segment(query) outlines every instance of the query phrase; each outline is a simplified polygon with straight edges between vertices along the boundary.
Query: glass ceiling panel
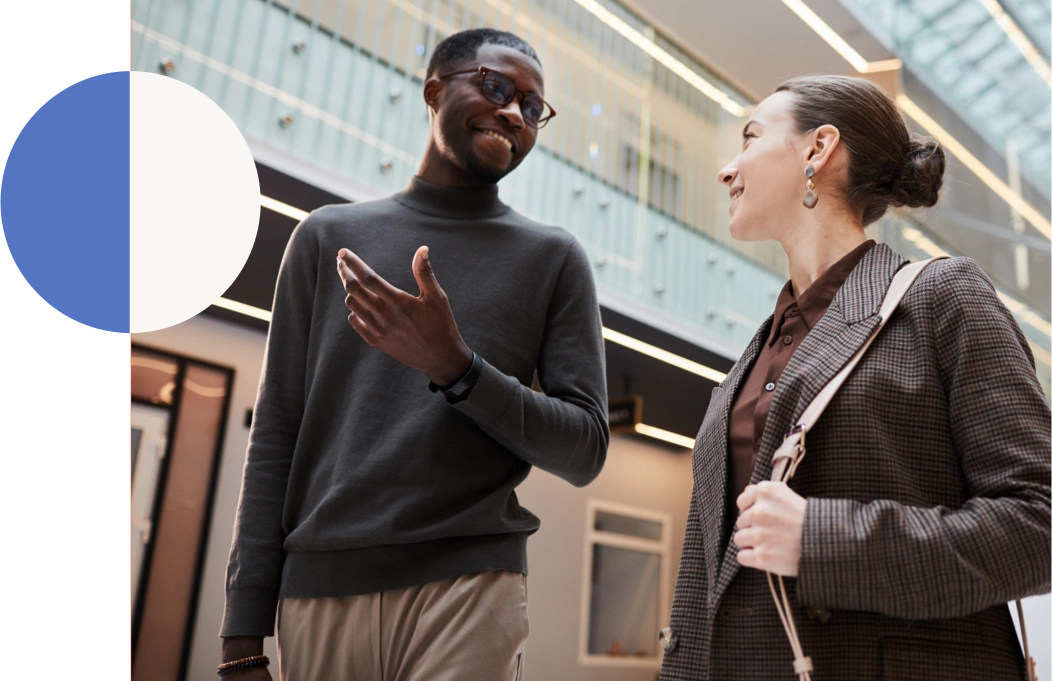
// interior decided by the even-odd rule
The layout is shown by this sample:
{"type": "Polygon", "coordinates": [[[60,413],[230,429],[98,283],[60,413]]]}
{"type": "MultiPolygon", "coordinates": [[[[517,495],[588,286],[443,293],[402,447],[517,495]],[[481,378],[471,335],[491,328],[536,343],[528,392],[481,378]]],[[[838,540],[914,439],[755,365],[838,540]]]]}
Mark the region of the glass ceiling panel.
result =
{"type": "Polygon", "coordinates": [[[1000,0],[1001,3],[1028,35],[1047,60],[1052,54],[1052,4],[1046,0],[1000,0]]]}
{"type": "MultiPolygon", "coordinates": [[[[894,41],[898,55],[910,70],[921,78],[1007,160],[1012,153],[1016,155],[1021,176],[1047,197],[1052,197],[1052,93],[1050,85],[996,21],[981,0],[843,0],[859,8],[894,41]]],[[[1001,8],[1019,25],[1047,63],[1052,35],[1052,9],[1048,0],[999,0],[1001,8]]]]}

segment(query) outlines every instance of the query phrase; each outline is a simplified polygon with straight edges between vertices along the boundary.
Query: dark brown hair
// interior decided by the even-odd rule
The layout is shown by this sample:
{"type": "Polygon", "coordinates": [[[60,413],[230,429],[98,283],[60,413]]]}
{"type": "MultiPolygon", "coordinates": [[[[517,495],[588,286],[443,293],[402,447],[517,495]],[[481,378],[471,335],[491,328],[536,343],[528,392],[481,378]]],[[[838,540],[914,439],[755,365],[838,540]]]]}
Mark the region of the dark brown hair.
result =
{"type": "Polygon", "coordinates": [[[841,141],[849,152],[848,175],[843,191],[847,204],[865,226],[882,217],[890,206],[929,207],[937,203],[945,168],[945,156],[939,144],[930,137],[909,134],[904,121],[891,98],[875,83],[859,78],[840,76],[811,76],[791,79],[778,87],[776,92],[787,91],[794,94],[792,109],[798,134],[805,134],[827,124],[839,129],[841,141]]]}

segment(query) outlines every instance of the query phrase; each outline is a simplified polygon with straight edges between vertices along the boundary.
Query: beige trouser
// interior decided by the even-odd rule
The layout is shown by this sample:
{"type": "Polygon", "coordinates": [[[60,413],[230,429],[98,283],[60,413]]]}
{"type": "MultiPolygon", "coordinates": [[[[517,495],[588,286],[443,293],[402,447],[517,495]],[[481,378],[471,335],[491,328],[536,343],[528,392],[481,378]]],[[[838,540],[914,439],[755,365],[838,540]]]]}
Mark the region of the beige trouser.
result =
{"type": "Polygon", "coordinates": [[[277,634],[280,681],[521,681],[525,648],[529,630],[526,599],[526,577],[518,572],[487,571],[400,590],[346,597],[308,598],[286,598],[279,600],[277,634]]]}

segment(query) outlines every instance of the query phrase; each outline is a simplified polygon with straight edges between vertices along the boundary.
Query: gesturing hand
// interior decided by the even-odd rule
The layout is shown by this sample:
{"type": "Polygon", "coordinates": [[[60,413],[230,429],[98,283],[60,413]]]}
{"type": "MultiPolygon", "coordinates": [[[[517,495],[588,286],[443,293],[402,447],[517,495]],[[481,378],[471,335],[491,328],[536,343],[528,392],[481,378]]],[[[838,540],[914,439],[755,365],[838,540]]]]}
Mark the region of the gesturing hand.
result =
{"type": "Polygon", "coordinates": [[[380,350],[402,363],[420,371],[438,386],[448,387],[466,373],[471,365],[472,353],[460,335],[446,295],[438,283],[428,259],[428,247],[422,246],[415,253],[412,265],[413,273],[420,290],[419,296],[413,296],[393,286],[379,276],[349,249],[339,250],[337,268],[347,294],[345,302],[350,311],[347,321],[370,346],[380,350]]]}
{"type": "Polygon", "coordinates": [[[754,485],[748,485],[736,501],[740,512],[733,540],[739,548],[737,558],[740,565],[790,577],[797,577],[802,550],[802,532],[807,500],[798,495],[784,483],[765,481],[754,485]]]}

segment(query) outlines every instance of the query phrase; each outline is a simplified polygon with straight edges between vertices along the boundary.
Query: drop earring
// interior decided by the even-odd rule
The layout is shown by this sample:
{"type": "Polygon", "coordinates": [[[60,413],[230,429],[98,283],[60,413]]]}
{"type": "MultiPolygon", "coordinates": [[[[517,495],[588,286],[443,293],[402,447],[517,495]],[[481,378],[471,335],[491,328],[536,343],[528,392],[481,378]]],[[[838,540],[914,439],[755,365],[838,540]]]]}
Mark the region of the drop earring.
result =
{"type": "Polygon", "coordinates": [[[813,165],[809,165],[805,172],[807,178],[806,191],[803,200],[803,205],[809,209],[813,209],[816,205],[818,201],[818,197],[814,190],[815,186],[811,178],[813,177],[815,170],[813,165]]]}

